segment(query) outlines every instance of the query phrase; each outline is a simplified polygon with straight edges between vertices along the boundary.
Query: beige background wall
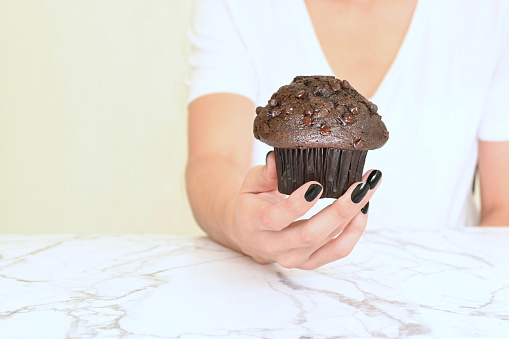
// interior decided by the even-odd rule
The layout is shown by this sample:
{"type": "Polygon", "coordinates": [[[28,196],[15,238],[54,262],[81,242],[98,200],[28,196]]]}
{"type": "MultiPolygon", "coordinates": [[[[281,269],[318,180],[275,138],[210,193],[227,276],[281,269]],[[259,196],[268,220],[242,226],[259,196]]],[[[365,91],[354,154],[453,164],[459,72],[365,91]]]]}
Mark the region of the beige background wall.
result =
{"type": "Polygon", "coordinates": [[[0,232],[32,233],[117,232],[150,232],[201,233],[192,218],[185,194],[183,179],[186,151],[185,75],[187,71],[186,57],[189,49],[186,33],[192,4],[191,0],[0,0],[0,232]]]}

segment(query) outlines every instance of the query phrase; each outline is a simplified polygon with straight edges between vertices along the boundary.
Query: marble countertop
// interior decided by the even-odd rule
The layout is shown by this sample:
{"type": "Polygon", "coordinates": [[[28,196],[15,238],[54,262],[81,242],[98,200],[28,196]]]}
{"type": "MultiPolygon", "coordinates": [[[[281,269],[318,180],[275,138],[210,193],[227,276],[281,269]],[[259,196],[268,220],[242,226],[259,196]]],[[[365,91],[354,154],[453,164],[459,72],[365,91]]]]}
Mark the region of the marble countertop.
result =
{"type": "Polygon", "coordinates": [[[365,337],[395,338],[400,337],[509,337],[509,228],[467,228],[459,231],[367,231],[351,255],[347,258],[314,271],[290,270],[274,265],[261,265],[206,238],[163,235],[50,235],[33,236],[0,235],[0,337],[5,338],[292,338],[365,337]]]}

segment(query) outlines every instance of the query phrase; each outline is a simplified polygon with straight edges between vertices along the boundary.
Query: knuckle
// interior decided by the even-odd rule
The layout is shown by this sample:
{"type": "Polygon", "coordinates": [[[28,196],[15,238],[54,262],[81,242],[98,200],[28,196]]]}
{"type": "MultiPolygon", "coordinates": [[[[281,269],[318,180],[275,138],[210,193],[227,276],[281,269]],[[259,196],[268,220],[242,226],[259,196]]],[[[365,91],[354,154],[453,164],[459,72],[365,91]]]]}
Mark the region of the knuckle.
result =
{"type": "Polygon", "coordinates": [[[316,264],[309,263],[305,263],[300,266],[300,269],[305,270],[314,270],[319,268],[320,266],[316,264]]]}
{"type": "Polygon", "coordinates": [[[300,266],[301,262],[297,257],[289,255],[285,255],[287,256],[282,256],[277,259],[277,263],[281,266],[285,268],[291,269],[292,268],[297,268],[300,266]]]}
{"type": "Polygon", "coordinates": [[[359,235],[359,237],[363,234],[366,228],[367,224],[367,219],[363,219],[354,225],[354,231],[358,233],[359,235]]]}
{"type": "Polygon", "coordinates": [[[266,174],[265,171],[262,170],[258,172],[258,174],[257,181],[261,184],[266,184],[267,180],[266,174]]]}
{"type": "Polygon", "coordinates": [[[272,245],[267,242],[261,242],[259,246],[260,246],[260,250],[267,256],[271,257],[275,256],[276,253],[278,253],[278,250],[272,245]]]}
{"type": "Polygon", "coordinates": [[[262,214],[262,223],[269,229],[275,229],[275,223],[273,215],[268,211],[266,211],[266,212],[262,214]]]}
{"type": "Polygon", "coordinates": [[[289,211],[300,211],[302,208],[301,202],[296,200],[297,199],[288,198],[286,201],[286,209],[289,211]]]}
{"type": "Polygon", "coordinates": [[[320,244],[322,240],[318,234],[314,231],[308,228],[304,228],[301,233],[301,242],[308,246],[316,246],[320,244]]]}
{"type": "Polygon", "coordinates": [[[287,225],[280,225],[280,222],[278,222],[278,216],[279,212],[273,207],[263,212],[262,217],[262,221],[267,228],[274,231],[279,231],[287,225]]]}
{"type": "Polygon", "coordinates": [[[266,265],[271,263],[271,261],[261,257],[254,256],[252,257],[255,262],[262,265],[266,265]]]}
{"type": "Polygon", "coordinates": [[[352,252],[353,248],[337,247],[336,247],[334,251],[334,256],[339,259],[345,258],[346,257],[352,252]]]}
{"type": "Polygon", "coordinates": [[[347,220],[351,217],[348,216],[348,210],[345,205],[341,203],[342,201],[338,199],[336,202],[331,205],[331,207],[332,213],[335,218],[335,219],[342,220],[347,220]]]}

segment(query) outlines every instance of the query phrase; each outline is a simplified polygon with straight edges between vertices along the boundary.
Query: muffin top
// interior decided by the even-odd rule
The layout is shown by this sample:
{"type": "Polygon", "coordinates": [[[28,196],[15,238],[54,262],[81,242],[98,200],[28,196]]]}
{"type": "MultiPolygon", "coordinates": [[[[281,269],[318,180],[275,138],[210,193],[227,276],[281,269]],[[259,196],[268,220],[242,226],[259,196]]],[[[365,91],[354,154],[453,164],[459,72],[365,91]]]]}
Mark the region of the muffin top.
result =
{"type": "Polygon", "coordinates": [[[340,80],[332,76],[296,76],[291,84],[283,86],[276,92],[272,96],[265,107],[257,107],[253,131],[256,138],[269,145],[279,148],[297,148],[301,149],[316,148],[331,148],[345,150],[367,150],[380,148],[387,142],[389,134],[377,111],[377,106],[358,93],[346,80],[340,80]]]}

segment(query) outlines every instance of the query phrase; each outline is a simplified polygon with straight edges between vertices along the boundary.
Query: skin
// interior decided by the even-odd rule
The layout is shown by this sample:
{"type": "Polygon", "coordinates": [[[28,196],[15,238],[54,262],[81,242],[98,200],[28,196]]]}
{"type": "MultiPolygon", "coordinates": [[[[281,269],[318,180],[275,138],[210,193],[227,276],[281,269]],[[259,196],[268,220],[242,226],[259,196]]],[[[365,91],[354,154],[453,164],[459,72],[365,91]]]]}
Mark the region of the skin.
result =
{"type": "MultiPolygon", "coordinates": [[[[186,175],[187,191],[196,220],[206,233],[217,242],[247,255],[262,264],[276,262],[287,268],[313,269],[346,256],[351,252],[365,229],[368,216],[360,211],[376,191],[381,181],[356,205],[350,199],[356,183],[343,196],[308,220],[295,221],[309,210],[318,199],[308,202],[303,197],[311,182],[304,185],[287,198],[278,192],[274,156],[271,152],[267,158],[267,165],[250,168],[253,142],[252,129],[254,105],[249,99],[235,94],[217,93],[200,97],[189,105],[189,153],[186,175]]],[[[335,73],[349,79],[355,88],[371,97],[376,91],[395,58],[410,24],[416,0],[352,1],[313,0],[306,2],[316,33],[331,67],[335,73]]],[[[482,201],[482,214],[481,225],[509,225],[509,195],[504,194],[509,184],[509,142],[479,142],[479,171],[482,201]]],[[[370,170],[361,179],[365,182],[370,170]]]]}
{"type": "MultiPolygon", "coordinates": [[[[235,94],[211,94],[195,100],[189,107],[189,155],[186,176],[187,191],[196,220],[208,235],[217,242],[252,257],[255,261],[262,264],[276,262],[288,268],[314,269],[348,255],[356,244],[366,227],[367,217],[360,210],[369,201],[381,182],[357,204],[351,202],[351,194],[356,184],[330,206],[306,221],[294,221],[309,210],[320,197],[308,203],[303,197],[309,186],[315,182],[308,182],[287,198],[278,192],[274,153],[268,153],[267,165],[250,168],[252,143],[252,126],[254,105],[249,99],[235,94]],[[234,127],[231,134],[222,132],[230,118],[236,119],[227,126],[234,127]],[[342,231],[341,235],[335,239],[332,238],[342,231]]],[[[367,171],[362,179],[364,183],[371,171],[367,171]]]]}
{"type": "Polygon", "coordinates": [[[306,0],[306,5],[317,37],[328,62],[334,73],[349,81],[354,87],[367,98],[371,98],[375,93],[396,57],[410,25],[417,2],[416,0],[306,0]]]}
{"type": "Polygon", "coordinates": [[[507,192],[509,188],[509,176],[506,174],[509,173],[509,142],[493,142],[479,141],[478,170],[480,183],[481,201],[481,215],[480,226],[509,226],[509,196],[507,192]]]}

